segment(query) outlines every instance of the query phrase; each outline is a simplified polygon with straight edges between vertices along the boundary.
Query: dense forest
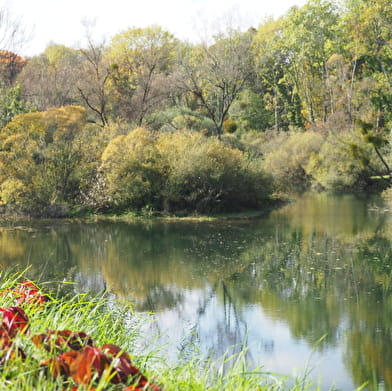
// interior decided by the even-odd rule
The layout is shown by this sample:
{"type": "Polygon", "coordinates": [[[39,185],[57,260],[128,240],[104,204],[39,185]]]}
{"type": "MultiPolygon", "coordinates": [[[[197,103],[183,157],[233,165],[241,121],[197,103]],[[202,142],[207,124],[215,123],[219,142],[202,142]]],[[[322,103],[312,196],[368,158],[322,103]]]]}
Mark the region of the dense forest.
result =
{"type": "MultiPolygon", "coordinates": [[[[24,59],[12,49],[6,31],[2,29],[0,60],[0,202],[3,212],[45,216],[58,216],[86,211],[122,213],[133,209],[147,212],[162,211],[173,213],[205,213],[262,209],[271,202],[272,195],[310,190],[341,192],[379,192],[391,186],[392,68],[392,3],[388,0],[311,0],[302,7],[292,7],[282,18],[262,20],[259,27],[244,30],[228,27],[202,43],[183,42],[158,26],[132,28],[118,33],[108,42],[97,42],[87,26],[84,47],[72,48],[52,43],[42,54],[24,59]]],[[[3,11],[0,23],[5,23],[6,15],[3,11]]]]}

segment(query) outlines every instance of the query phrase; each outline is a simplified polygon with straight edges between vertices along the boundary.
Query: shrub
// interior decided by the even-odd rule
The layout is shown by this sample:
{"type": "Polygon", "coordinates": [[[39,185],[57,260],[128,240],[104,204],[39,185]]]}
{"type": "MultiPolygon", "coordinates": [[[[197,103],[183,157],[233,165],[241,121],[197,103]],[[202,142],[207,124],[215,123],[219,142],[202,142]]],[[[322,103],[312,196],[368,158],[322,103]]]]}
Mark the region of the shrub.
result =
{"type": "Polygon", "coordinates": [[[125,135],[118,136],[111,141],[106,148],[102,156],[101,172],[105,179],[105,191],[107,195],[106,199],[107,205],[100,205],[113,209],[121,210],[128,209],[137,209],[147,205],[152,205],[159,208],[163,177],[159,167],[160,159],[153,133],[142,128],[138,128],[125,135]]]}
{"type": "Polygon", "coordinates": [[[383,191],[381,195],[382,197],[387,203],[392,204],[392,187],[389,187],[383,191]]]}
{"type": "Polygon", "coordinates": [[[208,138],[199,133],[181,131],[183,132],[157,134],[139,127],[125,136],[118,136],[110,142],[102,156],[101,173],[103,179],[106,204],[101,204],[101,209],[106,208],[120,211],[130,209],[151,209],[190,212],[194,211],[201,212],[233,211],[248,208],[259,208],[267,200],[271,190],[270,182],[256,161],[250,161],[245,153],[238,150],[215,138],[208,138]]]}
{"type": "Polygon", "coordinates": [[[238,126],[236,122],[230,119],[226,119],[223,124],[223,128],[225,133],[229,133],[229,134],[233,133],[237,130],[238,126]]]}
{"type": "Polygon", "coordinates": [[[266,176],[257,164],[249,162],[246,154],[214,138],[206,138],[199,134],[184,133],[180,134],[169,134],[160,136],[159,142],[161,154],[166,157],[166,164],[168,171],[166,185],[164,191],[165,205],[168,210],[195,210],[199,212],[236,211],[246,208],[260,208],[270,193],[270,183],[266,176]]]}
{"type": "Polygon", "coordinates": [[[379,163],[371,147],[365,143],[359,135],[350,131],[346,131],[338,136],[330,134],[318,152],[313,154],[306,168],[308,175],[312,176],[314,185],[321,187],[326,190],[337,192],[344,192],[356,190],[362,190],[372,185],[371,177],[373,173],[370,167],[376,167],[379,163]],[[355,155],[358,148],[361,148],[361,159],[357,159],[355,155]]]}
{"type": "Polygon", "coordinates": [[[149,127],[153,129],[153,130],[166,131],[170,132],[176,130],[186,130],[197,131],[206,134],[213,134],[214,132],[215,126],[212,120],[197,112],[185,107],[175,107],[177,108],[172,108],[152,114],[148,119],[149,127]]]}
{"type": "Polygon", "coordinates": [[[307,171],[307,167],[311,156],[318,152],[323,142],[323,138],[320,134],[310,131],[306,132],[298,132],[290,134],[285,134],[283,139],[279,138],[280,142],[275,145],[275,150],[271,149],[265,160],[264,167],[267,172],[271,173],[274,179],[275,188],[280,191],[304,191],[311,185],[311,177],[307,171]]]}
{"type": "Polygon", "coordinates": [[[8,207],[29,214],[41,215],[56,210],[59,205],[74,204],[81,190],[80,185],[82,181],[88,183],[94,172],[100,150],[97,131],[97,127],[88,123],[85,109],[75,106],[65,106],[67,107],[49,109],[48,111],[23,114],[16,117],[1,130],[0,135],[0,202],[8,207]]]}

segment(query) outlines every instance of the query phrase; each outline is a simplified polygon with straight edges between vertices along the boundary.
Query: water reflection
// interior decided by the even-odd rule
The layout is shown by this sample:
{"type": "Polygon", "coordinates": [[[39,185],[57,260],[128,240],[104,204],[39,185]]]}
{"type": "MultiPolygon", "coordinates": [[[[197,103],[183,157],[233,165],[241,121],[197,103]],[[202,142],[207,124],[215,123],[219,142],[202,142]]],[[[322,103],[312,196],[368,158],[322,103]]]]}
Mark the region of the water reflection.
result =
{"type": "Polygon", "coordinates": [[[231,352],[240,350],[246,342],[249,362],[275,372],[292,373],[293,369],[304,370],[310,357],[315,365],[314,378],[320,377],[327,389],[333,381],[342,389],[351,390],[368,380],[373,388],[382,383],[385,389],[392,390],[392,277],[391,214],[374,212],[365,201],[347,197],[328,197],[320,195],[301,198],[261,220],[212,223],[153,223],[143,224],[109,223],[31,222],[17,226],[4,224],[0,231],[1,263],[3,267],[33,265],[29,271],[31,278],[47,280],[74,280],[78,291],[88,290],[97,292],[108,289],[122,299],[131,301],[137,310],[143,312],[154,311],[155,321],[148,332],[164,333],[161,342],[168,341],[175,346],[167,355],[174,357],[180,351],[194,345],[209,355],[221,355],[231,347],[231,352]]]}

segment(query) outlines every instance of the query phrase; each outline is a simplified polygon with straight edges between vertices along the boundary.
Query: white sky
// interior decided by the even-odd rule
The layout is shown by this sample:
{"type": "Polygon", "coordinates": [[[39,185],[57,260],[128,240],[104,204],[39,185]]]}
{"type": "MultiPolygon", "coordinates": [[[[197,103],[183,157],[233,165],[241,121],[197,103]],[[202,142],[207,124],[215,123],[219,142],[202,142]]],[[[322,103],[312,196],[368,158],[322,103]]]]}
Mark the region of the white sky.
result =
{"type": "Polygon", "coordinates": [[[0,6],[10,9],[14,17],[18,17],[26,30],[31,32],[31,39],[19,53],[27,56],[42,53],[49,42],[53,42],[73,47],[84,44],[85,29],[82,24],[82,19],[95,20],[95,26],[93,30],[93,38],[99,41],[104,36],[108,41],[114,35],[123,30],[133,27],[145,27],[156,24],[171,32],[179,39],[196,41],[204,35],[203,31],[208,27],[209,31],[215,27],[218,22],[227,25],[229,16],[233,19],[232,25],[244,27],[257,27],[266,16],[279,17],[294,5],[303,6],[307,0],[105,0],[0,0],[0,6]]]}

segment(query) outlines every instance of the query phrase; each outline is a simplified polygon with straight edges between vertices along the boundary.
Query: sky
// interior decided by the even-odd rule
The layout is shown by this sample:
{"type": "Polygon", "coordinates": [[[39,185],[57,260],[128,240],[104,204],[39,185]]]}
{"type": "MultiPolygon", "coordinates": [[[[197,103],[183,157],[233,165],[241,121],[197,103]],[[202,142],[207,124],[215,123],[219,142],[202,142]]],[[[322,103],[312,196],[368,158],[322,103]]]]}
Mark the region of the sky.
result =
{"type": "Polygon", "coordinates": [[[256,27],[268,16],[279,17],[294,5],[303,6],[307,0],[136,0],[37,0],[0,0],[0,9],[8,8],[14,18],[18,18],[30,37],[29,41],[18,51],[25,56],[32,56],[42,53],[50,42],[61,44],[71,47],[81,47],[85,41],[85,28],[82,21],[89,21],[92,26],[92,37],[98,42],[105,38],[108,43],[111,37],[124,30],[135,27],[147,27],[153,25],[158,25],[174,34],[178,39],[196,42],[205,37],[211,31],[219,31],[219,26],[228,26],[239,27],[244,29],[251,26],[256,27]]]}

